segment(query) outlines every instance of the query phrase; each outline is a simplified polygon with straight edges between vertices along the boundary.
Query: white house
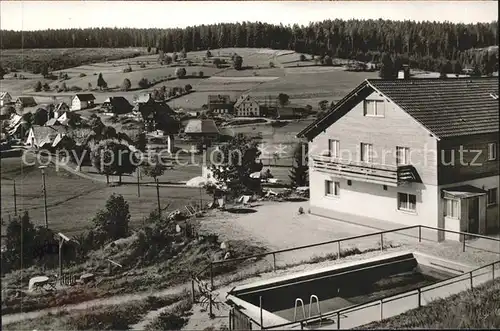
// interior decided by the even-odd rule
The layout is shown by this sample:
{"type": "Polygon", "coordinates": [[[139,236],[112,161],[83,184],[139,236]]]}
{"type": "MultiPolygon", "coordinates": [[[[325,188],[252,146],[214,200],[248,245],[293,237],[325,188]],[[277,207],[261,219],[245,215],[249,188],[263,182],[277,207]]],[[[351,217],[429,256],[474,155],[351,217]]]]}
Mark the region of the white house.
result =
{"type": "Polygon", "coordinates": [[[4,106],[11,103],[12,102],[12,98],[10,94],[7,92],[0,92],[0,107],[4,106]]]}
{"type": "Polygon", "coordinates": [[[234,105],[235,116],[240,117],[260,117],[260,106],[258,102],[250,96],[246,94],[239,97],[234,105]]]}
{"type": "Polygon", "coordinates": [[[71,105],[71,110],[80,110],[94,107],[94,103],[95,99],[94,95],[89,93],[85,93],[87,94],[77,94],[72,98],[71,105]]]}
{"type": "MultiPolygon", "coordinates": [[[[310,213],[361,224],[373,224],[377,221],[388,221],[406,226],[418,224],[458,231],[483,234],[499,228],[499,123],[498,78],[487,78],[366,80],[341,100],[322,118],[315,121],[297,135],[309,141],[310,213]]],[[[438,239],[462,240],[459,234],[448,233],[437,233],[438,239]]]]}

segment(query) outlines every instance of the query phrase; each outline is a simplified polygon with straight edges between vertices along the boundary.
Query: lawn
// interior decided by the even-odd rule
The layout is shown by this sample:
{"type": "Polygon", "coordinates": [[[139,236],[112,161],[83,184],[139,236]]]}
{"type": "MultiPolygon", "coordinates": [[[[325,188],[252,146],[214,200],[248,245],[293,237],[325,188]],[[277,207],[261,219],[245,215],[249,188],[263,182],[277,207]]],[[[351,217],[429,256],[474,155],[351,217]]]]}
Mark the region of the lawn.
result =
{"type": "MultiPolygon", "coordinates": [[[[46,169],[47,203],[49,227],[72,236],[92,226],[91,220],[98,210],[103,208],[108,197],[114,193],[123,195],[130,205],[131,219],[131,226],[141,225],[144,218],[152,211],[157,208],[156,188],[152,186],[145,186],[141,187],[140,197],[137,196],[137,185],[127,184],[115,187],[109,187],[104,183],[91,181],[69,173],[61,169],[57,171],[52,165],[46,169]]],[[[1,196],[2,218],[6,220],[14,214],[13,186],[12,181],[7,179],[16,179],[17,203],[18,213],[27,209],[35,225],[44,225],[44,216],[42,182],[41,171],[35,166],[28,167],[22,166],[20,158],[1,159],[1,173],[2,177],[1,196]]],[[[178,208],[182,208],[191,201],[200,202],[200,190],[196,188],[184,187],[160,187],[160,202],[163,208],[168,207],[165,212],[169,212],[178,208]]],[[[201,174],[201,168],[188,166],[183,169],[172,170],[166,174],[165,181],[172,181],[187,180],[201,174]]],[[[201,190],[201,197],[204,203],[211,201],[211,197],[201,190]]],[[[112,178],[115,182],[118,178],[112,178]]]]}
{"type": "Polygon", "coordinates": [[[455,329],[500,329],[500,279],[496,279],[472,290],[468,290],[441,300],[435,301],[426,306],[416,309],[411,310],[400,315],[378,322],[371,323],[358,328],[359,329],[455,329]]]}

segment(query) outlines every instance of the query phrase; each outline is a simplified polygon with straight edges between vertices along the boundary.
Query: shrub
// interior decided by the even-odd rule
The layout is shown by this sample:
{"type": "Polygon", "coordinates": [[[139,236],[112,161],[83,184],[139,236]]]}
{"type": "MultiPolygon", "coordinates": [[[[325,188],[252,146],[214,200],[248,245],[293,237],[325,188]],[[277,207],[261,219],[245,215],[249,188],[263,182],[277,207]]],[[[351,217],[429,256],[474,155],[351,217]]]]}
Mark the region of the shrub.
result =
{"type": "Polygon", "coordinates": [[[269,67],[272,68],[274,68],[275,67],[274,62],[270,61],[269,63],[269,67]]]}
{"type": "Polygon", "coordinates": [[[72,91],[76,92],[81,91],[82,91],[82,88],[81,88],[77,86],[71,86],[69,90],[72,91]]]}
{"type": "Polygon", "coordinates": [[[85,77],[87,75],[84,73],[80,73],[79,75],[80,79],[81,77],[85,77]]]}
{"type": "Polygon", "coordinates": [[[147,78],[142,78],[138,83],[139,87],[143,88],[147,88],[151,85],[150,84],[147,78]]]}
{"type": "Polygon", "coordinates": [[[122,89],[124,91],[128,91],[131,87],[131,83],[129,79],[127,78],[125,78],[122,84],[121,90],[122,89]]]}
{"type": "Polygon", "coordinates": [[[192,86],[190,84],[186,84],[184,89],[185,89],[186,92],[190,92],[192,90],[192,86]]]}
{"type": "Polygon", "coordinates": [[[140,66],[140,68],[146,68],[146,66],[143,62],[140,66]]]}
{"type": "Polygon", "coordinates": [[[199,77],[204,77],[204,72],[203,71],[199,71],[198,74],[199,77]]]}
{"type": "Polygon", "coordinates": [[[132,72],[132,68],[130,66],[127,68],[123,69],[123,73],[127,73],[132,72]]]}
{"type": "Polygon", "coordinates": [[[42,83],[39,81],[37,81],[34,87],[34,91],[36,92],[40,92],[42,89],[42,83]]]}
{"type": "Polygon", "coordinates": [[[182,67],[181,68],[177,68],[175,72],[175,73],[178,78],[182,78],[186,76],[186,69],[182,67]]]}
{"type": "Polygon", "coordinates": [[[303,54],[301,54],[299,58],[301,62],[302,61],[306,61],[306,56],[303,54]]]}
{"type": "Polygon", "coordinates": [[[50,85],[49,87],[48,83],[44,83],[42,87],[44,91],[50,91],[50,85]]]}

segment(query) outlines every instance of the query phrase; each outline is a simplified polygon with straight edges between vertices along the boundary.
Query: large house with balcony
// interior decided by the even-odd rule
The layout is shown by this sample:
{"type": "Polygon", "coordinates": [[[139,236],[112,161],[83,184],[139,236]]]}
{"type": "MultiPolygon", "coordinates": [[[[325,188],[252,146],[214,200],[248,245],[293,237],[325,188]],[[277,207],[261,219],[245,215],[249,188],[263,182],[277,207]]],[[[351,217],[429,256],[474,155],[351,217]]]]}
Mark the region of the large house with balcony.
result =
{"type": "MultiPolygon", "coordinates": [[[[499,124],[498,77],[486,78],[366,80],[337,103],[333,109],[300,132],[297,136],[308,139],[309,147],[310,209],[313,214],[368,224],[377,220],[394,222],[406,226],[419,224],[456,231],[484,234],[499,228],[499,124]]],[[[458,234],[437,231],[438,240],[463,240],[458,234]]]]}

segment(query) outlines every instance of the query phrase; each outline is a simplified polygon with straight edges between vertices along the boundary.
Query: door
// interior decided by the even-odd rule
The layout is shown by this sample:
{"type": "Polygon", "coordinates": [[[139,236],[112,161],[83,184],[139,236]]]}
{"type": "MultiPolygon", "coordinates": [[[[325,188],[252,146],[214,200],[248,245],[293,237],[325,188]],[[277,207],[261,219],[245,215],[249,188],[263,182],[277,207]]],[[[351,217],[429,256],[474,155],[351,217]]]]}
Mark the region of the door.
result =
{"type": "Polygon", "coordinates": [[[473,197],[475,198],[470,198],[469,203],[469,221],[468,232],[477,234],[478,232],[479,234],[479,198],[477,197],[473,197]]]}

